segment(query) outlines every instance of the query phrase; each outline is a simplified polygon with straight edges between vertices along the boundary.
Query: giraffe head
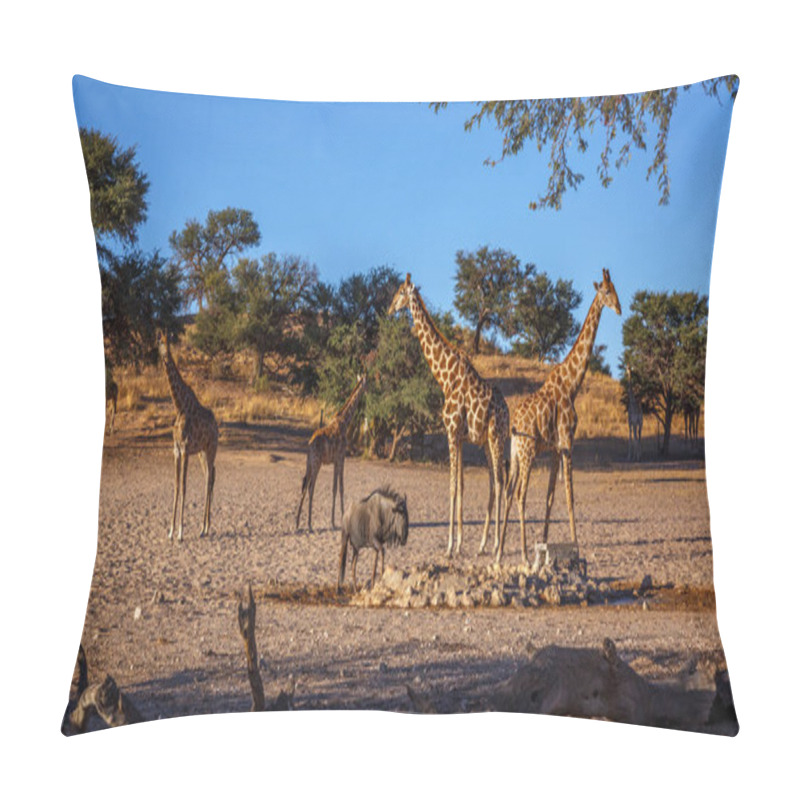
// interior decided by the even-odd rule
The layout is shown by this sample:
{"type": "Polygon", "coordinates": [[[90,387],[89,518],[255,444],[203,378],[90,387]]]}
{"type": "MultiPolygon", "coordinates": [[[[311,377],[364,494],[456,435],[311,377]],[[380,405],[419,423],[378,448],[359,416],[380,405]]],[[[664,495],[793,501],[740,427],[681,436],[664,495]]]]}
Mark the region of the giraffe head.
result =
{"type": "Polygon", "coordinates": [[[614,286],[610,278],[609,271],[603,268],[603,279],[601,283],[594,283],[597,294],[604,306],[611,308],[619,315],[621,315],[621,306],[614,286]]]}
{"type": "Polygon", "coordinates": [[[390,315],[404,308],[409,308],[411,298],[416,289],[410,278],[410,274],[408,272],[404,283],[400,286],[395,294],[391,304],[387,313],[390,315]]]}

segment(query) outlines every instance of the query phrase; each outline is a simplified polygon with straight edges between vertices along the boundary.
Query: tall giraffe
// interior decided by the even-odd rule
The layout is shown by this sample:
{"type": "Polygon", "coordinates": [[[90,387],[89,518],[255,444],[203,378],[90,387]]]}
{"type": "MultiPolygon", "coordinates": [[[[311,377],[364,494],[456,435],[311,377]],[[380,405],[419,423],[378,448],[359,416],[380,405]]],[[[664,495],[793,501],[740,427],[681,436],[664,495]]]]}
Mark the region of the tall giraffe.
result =
{"type": "Polygon", "coordinates": [[[506,488],[506,507],[500,545],[496,552],[496,562],[502,555],[511,497],[515,490],[520,522],[522,558],[527,561],[525,525],[525,505],[530,473],[536,454],[544,449],[552,452],[543,535],[543,542],[547,542],[549,522],[559,465],[563,465],[565,488],[572,541],[577,542],[574,512],[572,473],[572,447],[578,420],[574,402],[585,375],[603,308],[608,307],[621,314],[620,303],[608,271],[604,268],[602,283],[594,283],[596,294],[575,344],[563,362],[554,367],[539,390],[523,399],[515,408],[511,428],[511,453],[509,479],[506,488]]]}
{"type": "Polygon", "coordinates": [[[215,477],[215,460],[218,444],[218,426],[212,411],[200,404],[194,392],[181,377],[171,354],[167,336],[159,331],[158,338],[159,352],[165,366],[172,398],[177,414],[173,428],[175,471],[174,497],[172,519],[167,539],[172,540],[177,518],[177,540],[183,541],[183,519],[188,461],[190,455],[198,454],[204,471],[206,483],[204,517],[201,536],[208,534],[210,527],[210,513],[215,477]],[[180,516],[177,515],[180,497],[180,516]]]}
{"type": "Polygon", "coordinates": [[[626,368],[628,400],[628,407],[627,411],[629,432],[628,451],[628,460],[641,461],[641,439],[643,423],[643,411],[641,403],[634,393],[632,383],[632,373],[629,365],[626,364],[626,368]]]}
{"type": "Polygon", "coordinates": [[[448,439],[450,462],[450,512],[447,557],[453,554],[454,520],[457,514],[457,537],[455,552],[460,553],[462,541],[463,517],[463,444],[465,440],[484,447],[489,471],[489,498],[485,523],[479,553],[485,550],[493,504],[495,508],[495,550],[499,542],[502,489],[504,482],[504,451],[509,429],[509,411],[501,391],[483,380],[466,355],[449,343],[435,325],[408,273],[406,279],[396,292],[388,313],[391,314],[408,307],[413,320],[413,329],[420,342],[424,356],[444,395],[443,420],[448,439]]]}
{"type": "Polygon", "coordinates": [[[365,390],[367,381],[366,375],[362,374],[358,378],[356,385],[345,403],[327,426],[318,428],[310,438],[308,444],[306,471],[303,480],[300,501],[296,517],[296,527],[299,528],[299,522],[305,496],[308,491],[308,528],[312,531],[312,509],[314,490],[320,467],[324,464],[334,464],[333,499],[331,517],[331,527],[335,527],[335,512],[337,485],[338,483],[340,502],[340,513],[344,514],[343,503],[343,475],[346,450],[346,438],[348,429],[356,412],[360,398],[365,390]]]}

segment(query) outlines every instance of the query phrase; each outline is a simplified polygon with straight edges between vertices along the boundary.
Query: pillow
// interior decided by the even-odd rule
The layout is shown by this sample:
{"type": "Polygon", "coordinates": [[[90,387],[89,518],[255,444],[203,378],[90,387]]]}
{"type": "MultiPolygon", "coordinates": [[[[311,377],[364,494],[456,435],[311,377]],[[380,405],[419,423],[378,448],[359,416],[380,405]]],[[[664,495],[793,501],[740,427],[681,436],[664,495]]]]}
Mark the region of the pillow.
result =
{"type": "Polygon", "coordinates": [[[739,731],[716,616],[704,456],[704,383],[711,253],[736,77],[633,95],[479,103],[296,103],[173,94],[114,86],[76,75],[73,85],[101,276],[107,407],[97,555],[83,634],[62,729],[66,734],[161,718],[226,711],[365,708],[428,713],[495,710],[580,716],[727,735],[739,731]]]}

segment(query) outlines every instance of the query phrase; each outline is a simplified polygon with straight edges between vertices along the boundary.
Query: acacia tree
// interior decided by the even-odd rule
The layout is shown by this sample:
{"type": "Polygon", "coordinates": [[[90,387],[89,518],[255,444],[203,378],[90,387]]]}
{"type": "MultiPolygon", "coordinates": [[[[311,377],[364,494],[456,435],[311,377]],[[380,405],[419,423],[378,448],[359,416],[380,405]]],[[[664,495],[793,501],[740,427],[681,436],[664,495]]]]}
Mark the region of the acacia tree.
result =
{"type": "Polygon", "coordinates": [[[660,293],[640,291],[635,294],[630,307],[632,313],[623,324],[623,362],[632,368],[634,391],[648,411],[656,416],[664,431],[661,447],[662,454],[668,455],[673,417],[682,407],[683,402],[690,392],[696,397],[702,398],[704,384],[708,310],[708,298],[693,292],[660,293]]]}
{"type": "MultiPolygon", "coordinates": [[[[648,149],[649,125],[656,129],[655,140],[652,144],[653,156],[647,170],[647,179],[655,175],[660,192],[659,204],[668,204],[670,193],[667,146],[671,119],[680,95],[679,86],[645,93],[576,98],[483,102],[477,103],[478,109],[464,124],[466,132],[478,127],[486,120],[493,120],[503,138],[500,158],[487,158],[484,163],[492,166],[509,156],[518,154],[530,140],[534,142],[539,152],[549,146],[550,175],[545,193],[529,204],[530,209],[545,208],[560,209],[566,188],[576,189],[585,177],[571,168],[569,161],[569,151],[574,141],[579,154],[589,149],[589,137],[597,126],[605,127],[605,141],[599,157],[598,174],[601,183],[605,188],[612,182],[611,165],[618,169],[629,162],[634,151],[648,149]]],[[[728,92],[731,99],[735,99],[738,89],[738,77],[731,75],[702,82],[702,90],[710,97],[719,99],[720,92],[728,92]]],[[[431,105],[438,113],[447,103],[435,103],[431,105]]]]}
{"type": "Polygon", "coordinates": [[[454,307],[475,329],[472,347],[474,353],[479,353],[481,334],[485,329],[496,328],[504,332],[509,332],[515,291],[525,275],[525,271],[521,269],[519,259],[510,252],[500,249],[489,250],[486,245],[473,252],[457,251],[455,259],[458,266],[456,277],[454,307]]]}
{"type": "Polygon", "coordinates": [[[136,247],[138,227],[146,220],[148,180],[137,161],[135,147],[123,149],[115,138],[93,129],[80,128],[80,138],[90,192],[91,216],[97,248],[102,290],[102,314],[107,371],[115,364],[131,362],[138,367],[143,360],[155,352],[155,333],[158,326],[174,330],[181,328],[178,315],[181,303],[177,274],[156,250],[148,256],[136,247]]]}
{"type": "Polygon", "coordinates": [[[130,246],[136,243],[137,228],[146,220],[147,205],[146,196],[149,187],[147,177],[136,161],[136,147],[122,149],[116,138],[93,129],[81,127],[79,133],[90,191],[91,218],[101,262],[112,254],[108,244],[113,240],[124,246],[130,246]]]}
{"type": "Polygon", "coordinates": [[[177,267],[184,281],[184,293],[188,302],[196,301],[201,311],[206,300],[214,300],[216,292],[225,291],[225,273],[230,267],[230,258],[261,242],[260,231],[250,211],[229,207],[218,211],[209,211],[204,225],[194,219],[190,219],[181,231],[173,231],[168,240],[173,251],[172,263],[177,267]]]}
{"type": "Polygon", "coordinates": [[[317,280],[317,268],[298,256],[278,256],[272,252],[257,259],[241,258],[229,274],[223,271],[218,274],[215,290],[215,303],[199,312],[193,341],[202,350],[210,354],[241,349],[250,350],[254,355],[253,384],[262,377],[266,355],[272,356],[279,366],[285,366],[288,357],[301,358],[301,330],[309,308],[309,298],[317,280]]]}
{"type": "Polygon", "coordinates": [[[389,437],[391,443],[388,454],[389,461],[395,459],[400,442],[407,436],[423,433],[436,425],[440,417],[443,399],[441,391],[406,320],[399,317],[383,317],[380,321],[379,339],[370,374],[375,376],[367,386],[365,413],[371,425],[371,433],[373,444],[389,437]]]}
{"type": "Polygon", "coordinates": [[[528,278],[521,282],[517,291],[513,314],[513,331],[520,339],[515,348],[524,355],[537,357],[541,360],[556,361],[568,344],[579,333],[579,326],[572,313],[581,302],[581,294],[573,288],[572,280],[558,279],[554,284],[545,272],[539,272],[530,264],[527,269],[528,278]]]}

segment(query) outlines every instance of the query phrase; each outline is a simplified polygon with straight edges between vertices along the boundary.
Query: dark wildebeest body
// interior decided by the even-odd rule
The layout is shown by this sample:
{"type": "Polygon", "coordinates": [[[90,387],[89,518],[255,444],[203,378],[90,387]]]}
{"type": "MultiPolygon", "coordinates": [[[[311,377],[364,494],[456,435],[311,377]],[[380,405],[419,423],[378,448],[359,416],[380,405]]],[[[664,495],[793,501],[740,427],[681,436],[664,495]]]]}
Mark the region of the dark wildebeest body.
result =
{"type": "Polygon", "coordinates": [[[374,587],[379,555],[381,562],[381,576],[384,569],[384,546],[406,545],[408,531],[408,515],[405,497],[387,487],[375,490],[363,500],[349,505],[343,519],[338,584],[339,589],[344,580],[347,559],[348,543],[353,547],[352,572],[353,589],[356,590],[356,566],[360,548],[372,547],[376,552],[371,583],[374,587]]]}

